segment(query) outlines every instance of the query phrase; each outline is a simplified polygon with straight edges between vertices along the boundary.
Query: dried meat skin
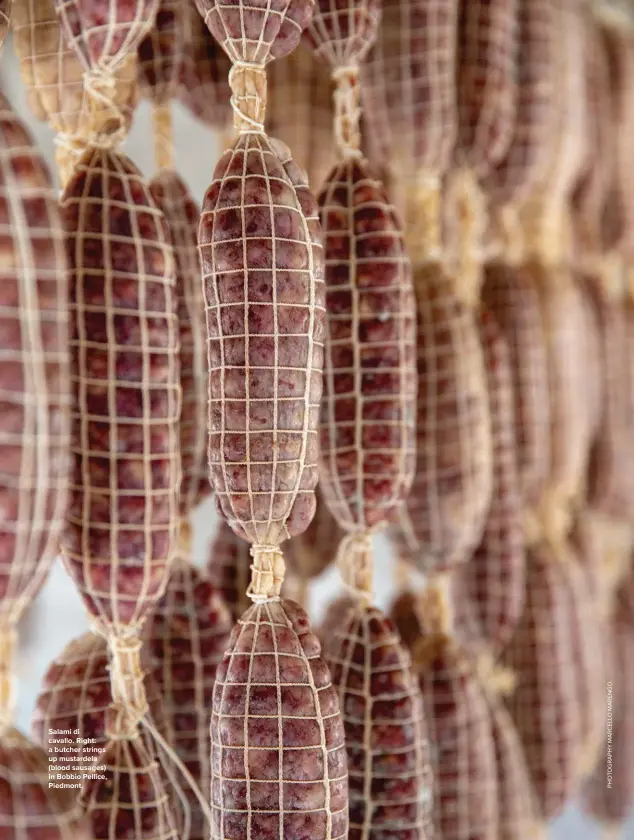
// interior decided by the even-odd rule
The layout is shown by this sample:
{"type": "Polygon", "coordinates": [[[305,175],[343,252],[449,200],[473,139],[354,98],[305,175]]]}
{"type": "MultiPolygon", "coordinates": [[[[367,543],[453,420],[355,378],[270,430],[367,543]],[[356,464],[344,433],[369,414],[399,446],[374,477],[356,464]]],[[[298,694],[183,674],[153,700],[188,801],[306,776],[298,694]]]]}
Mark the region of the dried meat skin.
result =
{"type": "Polygon", "coordinates": [[[344,732],[336,692],[331,683],[329,671],[320,656],[320,643],[310,630],[307,614],[291,601],[271,600],[252,606],[234,628],[227,651],[216,675],[211,720],[211,778],[212,840],[252,840],[273,833],[288,837],[309,836],[326,840],[340,840],[348,835],[348,782],[344,732]]]}
{"type": "Polygon", "coordinates": [[[177,446],[180,391],[174,261],[165,222],[138,170],[123,154],[94,148],[82,158],[62,197],[71,275],[71,363],[74,390],[71,435],[71,494],[62,546],[66,568],[77,586],[88,611],[105,626],[139,625],[164,591],[176,541],[180,460],[177,446]]]}
{"type": "Polygon", "coordinates": [[[0,510],[0,617],[4,622],[16,622],[40,587],[56,554],[68,495],[70,375],[68,345],[68,281],[62,224],[50,176],[28,133],[7,102],[0,95],[0,333],[3,339],[0,360],[0,510]]]}
{"type": "Polygon", "coordinates": [[[339,697],[345,731],[349,773],[350,821],[349,838],[356,840],[375,840],[394,835],[403,840],[424,840],[430,837],[433,799],[429,747],[419,686],[411,667],[411,660],[391,621],[376,608],[358,601],[328,641],[325,654],[339,697]]]}
{"type": "Polygon", "coordinates": [[[416,437],[416,337],[415,302],[410,266],[399,221],[385,191],[364,159],[347,158],[332,170],[319,196],[326,268],[327,335],[320,437],[320,480],[326,502],[341,527],[347,531],[368,530],[389,518],[407,497],[414,476],[416,437]]]}
{"type": "Polygon", "coordinates": [[[206,303],[209,364],[209,457],[211,481],[219,510],[238,535],[257,545],[275,546],[305,530],[314,515],[317,472],[319,406],[322,392],[323,345],[325,328],[323,261],[317,205],[286,148],[263,135],[246,133],[221,158],[204,202],[199,237],[206,303]]]}
{"type": "Polygon", "coordinates": [[[340,3],[335,0],[317,0],[311,21],[308,26],[304,37],[314,50],[318,58],[334,69],[338,67],[353,67],[363,61],[376,38],[381,10],[379,0],[356,0],[356,2],[340,3]]]}
{"type": "Polygon", "coordinates": [[[188,0],[160,0],[154,24],[137,48],[139,74],[141,84],[149,94],[153,102],[159,105],[168,105],[171,99],[175,97],[185,70],[187,53],[191,47],[191,36],[190,29],[193,17],[188,8],[188,0]]]}

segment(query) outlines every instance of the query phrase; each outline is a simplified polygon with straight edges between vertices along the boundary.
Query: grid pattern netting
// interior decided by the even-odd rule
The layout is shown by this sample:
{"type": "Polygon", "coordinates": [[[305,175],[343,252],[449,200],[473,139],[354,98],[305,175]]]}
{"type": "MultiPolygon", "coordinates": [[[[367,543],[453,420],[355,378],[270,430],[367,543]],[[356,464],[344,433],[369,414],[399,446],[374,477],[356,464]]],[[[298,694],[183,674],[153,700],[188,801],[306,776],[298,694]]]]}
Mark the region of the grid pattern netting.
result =
{"type": "Polygon", "coordinates": [[[86,153],[62,197],[71,275],[71,346],[73,391],[71,496],[62,546],[65,564],[89,612],[105,625],[116,629],[139,625],[163,592],[175,546],[180,475],[178,421],[180,414],[180,390],[174,261],[166,224],[138,170],[124,155],[94,148],[86,153]]]}
{"type": "Polygon", "coordinates": [[[457,57],[457,98],[458,120],[457,155],[459,163],[467,165],[480,177],[501,161],[509,149],[515,126],[516,103],[518,94],[517,80],[518,70],[518,21],[520,0],[460,0],[457,57]]]}
{"type": "Polygon", "coordinates": [[[521,494],[525,505],[535,504],[538,500],[548,474],[550,463],[549,388],[546,344],[538,290],[529,271],[500,264],[491,264],[486,267],[482,289],[482,301],[494,317],[507,342],[513,384],[516,451],[521,494]]]}
{"type": "Polygon", "coordinates": [[[491,722],[497,772],[498,840],[514,840],[539,836],[536,803],[522,745],[514,724],[503,704],[499,698],[489,692],[488,697],[491,710],[491,722]]]}
{"type": "Polygon", "coordinates": [[[400,540],[403,555],[425,572],[440,571],[466,561],[480,541],[490,503],[492,484],[492,453],[487,385],[481,346],[473,311],[457,297],[453,281],[436,264],[418,270],[415,280],[418,315],[417,353],[418,361],[417,463],[412,489],[406,504],[399,514],[400,540]]]}
{"type": "Polygon", "coordinates": [[[410,179],[413,173],[423,169],[442,175],[451,161],[457,130],[456,92],[455,74],[458,12],[458,0],[384,0],[377,43],[367,56],[362,73],[362,91],[370,157],[379,164],[389,159],[402,179],[410,179]]]}
{"type": "Polygon", "coordinates": [[[338,693],[345,730],[349,772],[350,820],[349,837],[353,840],[397,836],[402,840],[426,840],[430,838],[433,800],[429,748],[420,690],[411,666],[411,656],[399,638],[392,622],[377,608],[358,601],[326,646],[325,657],[338,693]]]}
{"type": "Polygon", "coordinates": [[[349,0],[343,3],[338,0],[317,0],[313,16],[304,36],[319,58],[327,63],[331,68],[350,67],[357,65],[364,59],[376,38],[380,18],[381,6],[379,0],[349,0]]]}
{"type": "Polygon", "coordinates": [[[335,634],[339,632],[341,628],[345,626],[349,612],[356,607],[358,600],[358,596],[350,591],[344,591],[344,593],[338,596],[329,603],[325,611],[321,622],[317,631],[323,646],[330,644],[335,634]]]}
{"type": "Polygon", "coordinates": [[[79,800],[92,830],[91,840],[126,840],[132,836],[137,840],[178,840],[178,834],[165,784],[162,779],[158,763],[151,755],[141,740],[116,739],[109,742],[103,753],[99,756],[98,764],[104,768],[100,774],[106,779],[91,779],[85,782],[80,794],[79,800]]]}
{"type": "Polygon", "coordinates": [[[287,568],[302,580],[318,577],[336,558],[338,548],[344,533],[333,516],[323,497],[323,484],[319,483],[316,494],[316,507],[315,514],[308,528],[301,534],[291,539],[284,547],[285,559],[287,568]]]}
{"type": "Polygon", "coordinates": [[[320,430],[320,485],[329,508],[343,529],[363,532],[388,519],[407,497],[413,478],[416,461],[416,335],[415,302],[410,265],[400,224],[383,188],[364,159],[346,158],[331,171],[319,196],[326,270],[327,334],[320,430]]]}
{"type": "MultiPolygon", "coordinates": [[[[106,726],[107,711],[113,701],[110,679],[108,647],[105,638],[89,632],[71,641],[52,661],[45,674],[36,703],[31,725],[33,738],[46,750],[50,749],[51,730],[79,730],[73,755],[86,757],[90,754],[96,762],[99,754],[92,751],[91,747],[104,749],[107,743],[106,726]],[[94,739],[95,743],[84,749],[78,739],[94,739]]],[[[151,676],[145,676],[145,683],[150,719],[159,732],[165,736],[169,735],[159,685],[151,676]]],[[[150,735],[143,735],[148,749],[154,750],[153,740],[150,735]]]]}
{"type": "Polygon", "coordinates": [[[190,17],[191,43],[188,49],[178,92],[179,99],[195,116],[213,128],[224,129],[229,125],[231,113],[230,101],[231,93],[228,81],[228,76],[231,66],[229,58],[211,34],[194,5],[194,0],[188,0],[182,12],[190,17]]]}
{"type": "Polygon", "coordinates": [[[127,55],[133,53],[154,24],[160,0],[103,0],[97,3],[92,0],[52,0],[66,41],[74,51],[86,71],[111,72],[121,65],[127,55]]]}
{"type": "Polygon", "coordinates": [[[577,786],[583,739],[581,712],[577,690],[577,673],[574,658],[574,624],[571,620],[569,594],[563,560],[558,560],[546,546],[538,546],[527,551],[527,578],[525,608],[522,618],[510,643],[504,651],[502,662],[516,674],[517,685],[507,704],[522,741],[529,771],[533,782],[540,814],[546,820],[559,814],[577,786]]]}
{"type": "Polygon", "coordinates": [[[206,302],[209,363],[209,453],[211,479],[219,509],[239,535],[253,543],[274,546],[306,529],[314,514],[317,473],[319,407],[322,391],[323,346],[325,327],[323,261],[317,203],[308,190],[303,176],[284,145],[263,135],[246,133],[221,158],[204,202],[199,237],[206,302]]]}
{"type": "Polygon", "coordinates": [[[600,359],[602,378],[602,405],[598,436],[594,443],[589,466],[587,500],[592,508],[613,517],[627,520],[634,504],[634,444],[631,433],[631,402],[627,380],[629,365],[627,349],[627,314],[622,300],[611,298],[598,283],[591,281],[585,285],[584,292],[597,317],[600,343],[600,359]]]}
{"type": "MultiPolygon", "coordinates": [[[[12,16],[13,44],[19,59],[21,74],[27,89],[29,106],[39,120],[47,121],[53,130],[70,138],[84,137],[88,143],[92,116],[83,82],[84,68],[72,48],[67,44],[60,28],[52,0],[23,0],[15,5],[12,16]]],[[[113,94],[115,105],[129,125],[136,102],[136,68],[133,62],[124,62],[116,74],[116,83],[113,94]]]]}
{"type": "Polygon", "coordinates": [[[0,834],[4,840],[94,840],[73,797],[66,791],[50,787],[49,780],[49,757],[45,751],[30,742],[17,730],[10,728],[0,737],[0,834]]]}
{"type": "Polygon", "coordinates": [[[475,619],[475,631],[496,651],[502,650],[511,637],[523,611],[525,566],[522,504],[518,479],[513,408],[513,384],[508,347],[499,328],[489,312],[482,310],[477,318],[487,374],[492,441],[493,487],[491,502],[481,542],[470,560],[455,572],[452,581],[457,610],[472,614],[475,619]]]}
{"type": "Polygon", "coordinates": [[[600,613],[602,608],[598,576],[592,567],[576,548],[572,538],[568,546],[570,558],[565,567],[570,605],[574,663],[577,681],[577,696],[580,709],[583,745],[582,772],[593,766],[605,735],[605,688],[609,673],[604,645],[606,629],[604,616],[600,613]]]}
{"type": "MultiPolygon", "coordinates": [[[[210,582],[190,563],[177,561],[171,574],[166,592],[148,621],[145,636],[152,665],[152,673],[161,691],[162,703],[170,733],[170,742],[202,791],[207,792],[211,784],[209,717],[216,671],[226,648],[231,628],[229,612],[210,582]]],[[[208,825],[194,792],[187,791],[192,817],[190,840],[204,840],[208,833],[208,825]]]]}
{"type": "Polygon", "coordinates": [[[333,84],[328,70],[303,41],[289,56],[272,63],[268,71],[267,112],[267,130],[271,136],[278,137],[292,149],[294,161],[307,172],[309,184],[315,193],[320,188],[336,160],[333,126],[334,115],[333,102],[333,84]]]}
{"type": "Polygon", "coordinates": [[[285,57],[297,47],[302,33],[312,16],[313,4],[310,0],[270,0],[266,3],[251,4],[234,0],[195,0],[198,9],[211,33],[222,46],[232,61],[264,65],[273,59],[285,57]]]}
{"type": "Polygon", "coordinates": [[[498,824],[498,796],[497,773],[490,706],[486,695],[463,652],[448,638],[442,637],[419,668],[419,677],[431,747],[431,761],[434,783],[434,834],[446,840],[469,840],[496,836],[498,824]]]}
{"type": "Polygon", "coordinates": [[[634,228],[634,204],[630,169],[631,151],[630,143],[634,126],[634,40],[630,33],[614,28],[606,39],[610,62],[613,105],[613,115],[615,154],[615,183],[616,193],[614,200],[621,218],[622,239],[618,246],[631,259],[634,228]]]}
{"type": "Polygon", "coordinates": [[[249,545],[245,540],[235,534],[231,527],[223,520],[221,520],[211,545],[206,569],[213,586],[220,594],[231,613],[231,617],[234,622],[247,610],[251,603],[246,593],[250,580],[250,569],[251,561],[249,545]]]}
{"type": "MultiPolygon", "coordinates": [[[[613,659],[610,683],[612,720],[611,743],[605,742],[600,755],[593,770],[584,781],[581,792],[581,806],[586,813],[603,823],[619,825],[632,815],[634,807],[634,673],[632,666],[634,659],[634,617],[628,607],[617,600],[615,613],[610,623],[608,636],[613,659]]],[[[604,708],[606,705],[606,685],[602,683],[604,708]]]]}
{"type": "Polygon", "coordinates": [[[3,248],[0,269],[0,330],[3,338],[0,353],[0,507],[3,513],[0,528],[0,616],[3,620],[16,621],[41,584],[56,553],[67,499],[70,394],[67,299],[68,293],[62,224],[48,171],[27,132],[4,98],[0,96],[0,236],[3,248]]]}
{"type": "Polygon", "coordinates": [[[520,46],[517,56],[517,96],[512,136],[504,158],[486,173],[483,182],[493,201],[499,205],[523,201],[539,180],[549,156],[553,135],[553,114],[555,107],[554,69],[557,33],[555,22],[555,5],[549,0],[517,0],[517,41],[520,46]]]}
{"type": "Polygon", "coordinates": [[[159,0],[154,24],[139,44],[137,50],[139,81],[154,103],[162,105],[167,104],[176,96],[186,70],[188,53],[192,46],[193,11],[191,7],[191,0],[159,0]]]}
{"type": "Polygon", "coordinates": [[[187,186],[174,171],[162,171],[150,182],[150,192],[158,208],[164,215],[173,248],[176,271],[176,294],[178,310],[180,347],[179,351],[181,392],[180,443],[182,478],[180,490],[181,514],[185,516],[210,493],[207,460],[207,369],[206,332],[201,272],[197,246],[197,235],[200,212],[187,186]]]}
{"type": "Polygon", "coordinates": [[[211,717],[211,778],[212,840],[252,840],[261,836],[312,837],[321,840],[337,840],[348,835],[348,783],[344,730],[336,692],[332,685],[328,669],[320,656],[320,644],[310,629],[307,616],[294,602],[273,600],[253,605],[234,628],[226,655],[217,673],[211,717]]]}
{"type": "Polygon", "coordinates": [[[572,274],[565,270],[553,271],[534,264],[527,268],[539,290],[547,351],[550,407],[551,458],[549,476],[545,490],[544,515],[566,510],[572,503],[582,499],[591,445],[595,430],[596,398],[590,398],[589,383],[593,383],[597,367],[597,343],[596,324],[589,319],[580,286],[572,274]]]}
{"type": "Polygon", "coordinates": [[[612,244],[607,241],[605,220],[606,206],[611,197],[610,192],[614,177],[615,151],[615,127],[612,117],[613,110],[609,56],[600,25],[588,9],[584,17],[584,65],[585,129],[587,148],[587,160],[571,198],[575,234],[582,253],[594,256],[601,253],[604,248],[612,244]]]}

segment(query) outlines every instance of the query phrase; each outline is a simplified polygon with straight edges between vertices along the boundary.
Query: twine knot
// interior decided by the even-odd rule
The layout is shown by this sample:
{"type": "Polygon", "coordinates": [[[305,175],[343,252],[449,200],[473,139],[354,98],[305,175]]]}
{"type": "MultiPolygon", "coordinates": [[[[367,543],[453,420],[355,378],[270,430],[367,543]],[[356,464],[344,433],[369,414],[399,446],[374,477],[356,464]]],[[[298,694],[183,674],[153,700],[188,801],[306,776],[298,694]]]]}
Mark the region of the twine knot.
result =
{"type": "Polygon", "coordinates": [[[272,545],[253,545],[250,551],[253,562],[250,567],[252,575],[247,595],[254,603],[260,603],[279,597],[285,573],[285,565],[283,555],[279,547],[272,545]]]}
{"type": "Polygon", "coordinates": [[[454,622],[453,609],[451,601],[451,591],[450,576],[446,574],[437,574],[430,578],[425,588],[418,596],[415,607],[417,617],[425,633],[431,636],[450,636],[452,631],[454,622]]]}
{"type": "Polygon", "coordinates": [[[0,734],[6,732],[11,726],[13,718],[14,704],[12,668],[13,656],[16,638],[16,633],[13,624],[3,622],[0,626],[0,734]]]}
{"type": "Polygon", "coordinates": [[[334,130],[336,143],[344,158],[362,156],[360,123],[361,116],[359,78],[359,70],[357,66],[342,66],[334,70],[332,75],[336,85],[334,93],[334,130]]]}
{"type": "Polygon", "coordinates": [[[345,535],[341,541],[337,552],[336,563],[340,570],[344,584],[365,601],[370,602],[373,596],[372,530],[367,530],[360,532],[355,532],[345,535]]]}
{"type": "Polygon", "coordinates": [[[94,68],[84,74],[84,88],[88,98],[88,105],[89,117],[86,135],[89,140],[89,145],[94,145],[100,148],[111,148],[121,144],[125,138],[127,131],[125,115],[116,101],[116,77],[102,68],[94,68]]]}
{"type": "Polygon", "coordinates": [[[477,655],[475,666],[476,673],[481,684],[497,695],[508,697],[514,693],[517,683],[517,677],[514,671],[497,663],[490,651],[482,651],[477,655]]]}
{"type": "Polygon", "coordinates": [[[133,739],[137,737],[139,722],[147,715],[148,707],[144,681],[144,673],[141,667],[141,654],[142,642],[138,635],[129,636],[110,636],[108,640],[110,653],[110,676],[113,701],[107,713],[106,730],[109,739],[133,739]]]}
{"type": "Polygon", "coordinates": [[[408,186],[405,200],[406,232],[406,243],[414,266],[421,266],[441,261],[442,257],[442,241],[440,221],[441,195],[441,183],[438,175],[427,170],[420,170],[414,179],[408,179],[408,186]]]}
{"type": "Polygon", "coordinates": [[[232,65],[228,78],[232,93],[230,103],[234,113],[234,127],[239,134],[249,133],[265,134],[264,122],[267,98],[267,77],[264,65],[238,61],[232,65]]]}

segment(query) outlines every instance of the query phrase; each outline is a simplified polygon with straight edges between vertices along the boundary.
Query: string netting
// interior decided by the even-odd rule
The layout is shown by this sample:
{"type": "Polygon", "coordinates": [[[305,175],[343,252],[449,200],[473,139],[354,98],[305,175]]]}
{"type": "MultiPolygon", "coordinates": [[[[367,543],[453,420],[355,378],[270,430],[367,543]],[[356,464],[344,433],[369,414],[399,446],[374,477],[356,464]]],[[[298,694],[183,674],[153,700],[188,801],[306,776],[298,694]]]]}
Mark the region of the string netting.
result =
{"type": "Polygon", "coordinates": [[[320,643],[310,630],[306,613],[290,601],[271,600],[251,606],[234,628],[228,649],[216,675],[211,719],[212,813],[212,839],[251,840],[264,836],[311,837],[335,840],[348,836],[348,782],[344,732],[336,693],[327,667],[320,658],[320,643]]]}
{"type": "Polygon", "coordinates": [[[571,620],[568,583],[563,559],[555,557],[546,543],[527,549],[525,609],[522,618],[510,643],[503,653],[503,663],[516,674],[516,689],[507,699],[507,706],[520,735],[529,771],[534,785],[540,815],[545,821],[558,815],[576,789],[579,778],[583,739],[581,709],[577,692],[577,673],[574,655],[574,624],[571,620]]]}
{"type": "MultiPolygon", "coordinates": [[[[106,720],[108,710],[113,701],[110,677],[107,640],[89,631],[70,642],[51,662],[44,676],[36,704],[31,725],[32,737],[48,752],[57,736],[51,734],[50,730],[79,732],[73,734],[72,755],[80,758],[90,768],[89,756],[95,764],[100,753],[92,749],[104,749],[107,743],[106,720]],[[94,739],[95,743],[84,745],[80,739],[94,739]]],[[[144,679],[148,705],[148,716],[158,731],[169,740],[169,733],[159,685],[149,674],[144,679]]],[[[143,736],[147,749],[154,753],[156,748],[151,736],[144,732],[143,736]]]]}
{"type": "Polygon", "coordinates": [[[594,443],[589,466],[587,494],[588,504],[595,510],[613,518],[627,520],[634,504],[634,476],[631,468],[634,455],[630,424],[631,400],[627,384],[629,364],[627,350],[627,324],[625,307],[621,295],[612,293],[598,282],[586,283],[585,292],[597,318],[600,344],[599,356],[602,376],[602,394],[598,436],[594,443]]]}
{"type": "Polygon", "coordinates": [[[251,603],[246,593],[250,580],[250,568],[251,560],[248,542],[237,536],[229,525],[221,519],[214,538],[211,543],[206,569],[211,582],[222,598],[228,609],[234,622],[247,610],[251,603]]]}
{"type": "Polygon", "coordinates": [[[415,304],[410,267],[399,222],[383,188],[364,159],[353,156],[345,158],[330,174],[319,197],[326,264],[327,350],[325,360],[320,442],[320,478],[325,500],[343,531],[360,537],[387,520],[406,498],[412,482],[415,465],[416,421],[416,339],[415,304]]]}
{"type": "Polygon", "coordinates": [[[11,8],[12,4],[11,0],[0,0],[0,48],[3,44],[9,29],[11,17],[11,8]]]}
{"type": "Polygon", "coordinates": [[[540,180],[552,149],[554,112],[556,107],[554,70],[557,36],[555,5],[549,0],[517,0],[517,42],[520,46],[517,53],[516,104],[512,135],[505,157],[498,165],[487,172],[482,182],[493,202],[500,207],[510,204],[521,204],[540,180]]]}
{"type": "Polygon", "coordinates": [[[487,265],[482,290],[482,302],[492,314],[506,339],[511,367],[514,401],[515,435],[518,473],[521,496],[525,507],[535,506],[539,500],[550,467],[550,435],[549,416],[550,412],[547,355],[539,294],[529,270],[497,264],[487,265]]]}
{"type": "MultiPolygon", "coordinates": [[[[27,132],[4,98],[0,96],[0,234],[3,244],[3,258],[0,267],[0,330],[3,338],[0,353],[0,389],[3,420],[0,429],[0,506],[3,512],[0,527],[0,628],[5,646],[9,641],[7,635],[35,596],[55,556],[67,500],[69,430],[68,413],[70,398],[66,264],[62,226],[49,173],[27,132]]],[[[8,700],[0,686],[0,707],[8,700]]]]}
{"type": "Polygon", "coordinates": [[[395,832],[402,840],[431,837],[433,794],[428,742],[420,689],[411,667],[411,656],[401,641],[391,621],[377,608],[358,601],[326,644],[325,657],[338,693],[345,731],[348,760],[350,811],[349,838],[377,838],[395,832]]]}
{"type": "Polygon", "coordinates": [[[517,83],[518,67],[518,19],[521,0],[461,0],[458,13],[457,86],[458,131],[456,156],[460,165],[468,166],[479,178],[501,161],[509,148],[516,123],[515,116],[518,93],[517,83]]]}
{"type": "Polygon", "coordinates": [[[534,793],[521,742],[514,724],[501,700],[489,691],[488,698],[490,706],[492,734],[497,772],[498,840],[518,840],[518,838],[539,838],[538,817],[534,793]]]}
{"type": "Polygon", "coordinates": [[[456,295],[453,282],[437,265],[418,269],[414,281],[417,300],[418,329],[417,344],[418,367],[417,460],[412,490],[405,505],[397,514],[399,529],[397,544],[404,557],[424,572],[441,572],[466,561],[480,541],[490,503],[492,487],[492,455],[487,385],[481,347],[473,312],[456,295]]]}
{"type": "MultiPolygon", "coordinates": [[[[103,131],[107,132],[114,126],[109,126],[110,116],[108,106],[101,103],[101,116],[95,113],[95,105],[84,86],[84,69],[79,59],[62,34],[52,0],[24,0],[15,4],[12,17],[13,44],[20,63],[21,74],[26,86],[29,106],[39,120],[47,121],[56,134],[57,160],[64,181],[86,148],[103,131]]],[[[130,124],[137,98],[136,63],[132,58],[123,62],[116,72],[114,88],[111,92],[115,109],[122,118],[126,131],[130,124]]]]}
{"type": "Polygon", "coordinates": [[[209,454],[212,483],[219,508],[235,532],[257,546],[276,547],[280,542],[305,530],[314,515],[317,474],[318,435],[317,425],[322,386],[321,375],[325,318],[324,305],[323,261],[316,202],[307,190],[303,174],[292,161],[285,146],[259,133],[243,133],[217,164],[215,180],[207,193],[202,212],[199,240],[206,296],[209,366],[209,454]]]}
{"type": "Polygon", "coordinates": [[[618,597],[614,614],[610,622],[609,637],[612,656],[610,679],[607,684],[602,684],[604,696],[604,713],[602,718],[605,740],[601,753],[593,770],[584,781],[581,791],[580,801],[583,811],[608,827],[619,827],[631,816],[634,809],[634,673],[631,666],[634,659],[634,626],[632,622],[633,614],[627,604],[618,597]]]}
{"type": "Polygon", "coordinates": [[[309,184],[314,191],[320,188],[336,159],[335,144],[333,134],[333,98],[334,86],[328,70],[307,45],[300,41],[299,46],[288,57],[272,63],[268,72],[267,114],[266,119],[269,134],[279,138],[291,148],[297,164],[307,172],[309,184]]]}
{"type": "Polygon", "coordinates": [[[228,81],[228,76],[231,66],[228,56],[210,33],[194,5],[194,0],[188,0],[182,12],[190,17],[191,41],[186,57],[178,93],[180,101],[199,119],[213,128],[224,130],[229,126],[231,114],[230,100],[231,90],[228,81]]]}
{"type": "Polygon", "coordinates": [[[588,371],[597,372],[596,324],[590,322],[580,286],[572,274],[565,271],[554,272],[533,262],[527,269],[539,290],[547,350],[549,383],[551,452],[549,476],[540,501],[541,528],[554,545],[559,545],[564,534],[569,531],[572,515],[584,497],[590,448],[595,431],[594,420],[596,401],[589,398],[589,383],[594,382],[588,371]]]}
{"type": "Polygon", "coordinates": [[[426,636],[414,654],[424,705],[425,717],[428,725],[434,786],[434,834],[446,840],[469,840],[474,837],[488,837],[497,836],[499,814],[496,758],[489,701],[465,655],[447,636],[426,636]]]}
{"type": "Polygon", "coordinates": [[[79,799],[91,829],[91,840],[116,840],[133,837],[137,840],[178,840],[179,833],[171,811],[171,804],[157,763],[140,739],[116,738],[110,741],[98,760],[101,772],[95,775],[106,777],[89,779],[83,786],[79,799]]]}
{"type": "Polygon", "coordinates": [[[32,743],[16,729],[11,728],[4,732],[0,741],[0,836],[9,840],[94,840],[89,827],[82,817],[80,808],[66,789],[51,787],[49,757],[45,751],[32,743]]]}
{"type": "MultiPolygon", "coordinates": [[[[508,346],[499,327],[487,310],[482,309],[478,315],[478,327],[486,368],[491,422],[493,485],[490,507],[481,541],[470,560],[455,571],[452,580],[456,609],[473,617],[475,624],[468,632],[475,631],[496,654],[503,649],[511,637],[522,613],[524,600],[525,566],[522,503],[518,480],[513,405],[513,383],[508,346]]],[[[464,641],[469,642],[469,634],[464,641]]]]}
{"type": "Polygon", "coordinates": [[[95,74],[91,83],[96,85],[120,66],[127,56],[135,51],[144,37],[154,25],[160,0],[131,0],[123,4],[117,0],[109,0],[97,6],[90,0],[53,0],[64,37],[81,62],[85,72],[95,74]]]}
{"type": "Polygon", "coordinates": [[[339,633],[341,628],[345,627],[349,612],[357,607],[358,603],[358,596],[349,591],[344,591],[344,593],[338,596],[330,602],[326,608],[321,622],[317,631],[323,646],[330,644],[335,634],[339,633]]]}
{"type": "MultiPolygon", "coordinates": [[[[209,711],[211,707],[216,670],[226,648],[231,628],[229,612],[209,581],[190,563],[178,562],[172,571],[166,592],[148,621],[145,634],[153,675],[160,690],[162,703],[170,733],[170,742],[205,797],[211,785],[210,759],[209,711]]],[[[187,791],[192,818],[190,840],[201,840],[208,836],[209,827],[194,792],[187,791]]]]}
{"type": "Polygon", "coordinates": [[[181,386],[180,447],[182,470],[180,490],[180,514],[185,518],[210,492],[207,463],[207,367],[206,356],[204,302],[197,246],[197,232],[200,214],[195,201],[182,179],[174,171],[164,171],[157,174],[150,184],[150,192],[158,208],[164,215],[173,248],[176,273],[176,291],[179,333],[180,382],[181,386]]]}
{"type": "Polygon", "coordinates": [[[137,47],[139,80],[143,90],[157,107],[168,106],[171,100],[176,97],[180,83],[186,71],[186,56],[192,45],[194,15],[191,0],[180,2],[173,0],[159,0],[154,23],[137,47]]]}
{"type": "Polygon", "coordinates": [[[438,212],[440,180],[451,162],[457,131],[456,86],[456,54],[458,15],[458,0],[384,0],[377,42],[365,60],[362,73],[362,92],[367,133],[368,155],[379,166],[388,160],[395,202],[404,219],[408,240],[415,249],[416,259],[425,261],[439,249],[440,237],[438,212]]]}
{"type": "Polygon", "coordinates": [[[296,574],[301,581],[305,582],[320,575],[336,558],[338,548],[343,537],[343,533],[325,501],[320,484],[316,493],[317,504],[314,516],[306,531],[288,541],[285,547],[285,558],[288,570],[296,574]]]}
{"type": "Polygon", "coordinates": [[[180,465],[177,424],[180,412],[180,390],[178,361],[178,325],[174,292],[174,262],[164,220],[138,170],[125,156],[96,148],[84,155],[62,198],[71,268],[72,374],[73,387],[71,496],[63,542],[64,562],[88,610],[102,626],[124,635],[139,626],[165,588],[176,539],[180,465]]]}

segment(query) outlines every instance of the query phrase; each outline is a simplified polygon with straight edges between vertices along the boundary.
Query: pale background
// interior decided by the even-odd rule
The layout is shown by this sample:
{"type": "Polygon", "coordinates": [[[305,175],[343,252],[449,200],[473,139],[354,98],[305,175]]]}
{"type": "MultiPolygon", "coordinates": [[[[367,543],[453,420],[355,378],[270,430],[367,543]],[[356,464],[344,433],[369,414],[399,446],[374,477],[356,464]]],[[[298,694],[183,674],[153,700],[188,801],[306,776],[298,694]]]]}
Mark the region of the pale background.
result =
{"type": "MultiPolygon", "coordinates": [[[[42,677],[50,661],[69,640],[88,629],[80,599],[58,561],[24,628],[16,664],[18,679],[17,720],[22,729],[28,730],[33,707],[42,677]]],[[[179,107],[175,106],[175,135],[177,168],[200,203],[211,178],[220,150],[218,137],[179,107]]],[[[53,158],[52,132],[46,126],[36,122],[28,110],[24,88],[19,77],[17,62],[8,41],[0,61],[0,88],[30,128],[42,152],[52,164],[53,158]]],[[[152,135],[148,107],[142,102],[126,145],[126,151],[147,176],[152,177],[154,170],[152,135]]],[[[572,807],[553,825],[550,835],[551,840],[600,840],[602,831],[572,807]]],[[[215,527],[216,519],[212,504],[204,503],[196,512],[194,518],[194,556],[200,564],[207,560],[209,540],[215,527]]],[[[394,591],[390,562],[385,545],[378,542],[376,583],[379,605],[384,606],[388,604],[394,591]]],[[[315,621],[319,620],[324,607],[337,591],[338,583],[336,573],[330,570],[316,583],[311,592],[310,610],[315,621]]],[[[622,840],[634,840],[634,823],[630,822],[622,840]]]]}

